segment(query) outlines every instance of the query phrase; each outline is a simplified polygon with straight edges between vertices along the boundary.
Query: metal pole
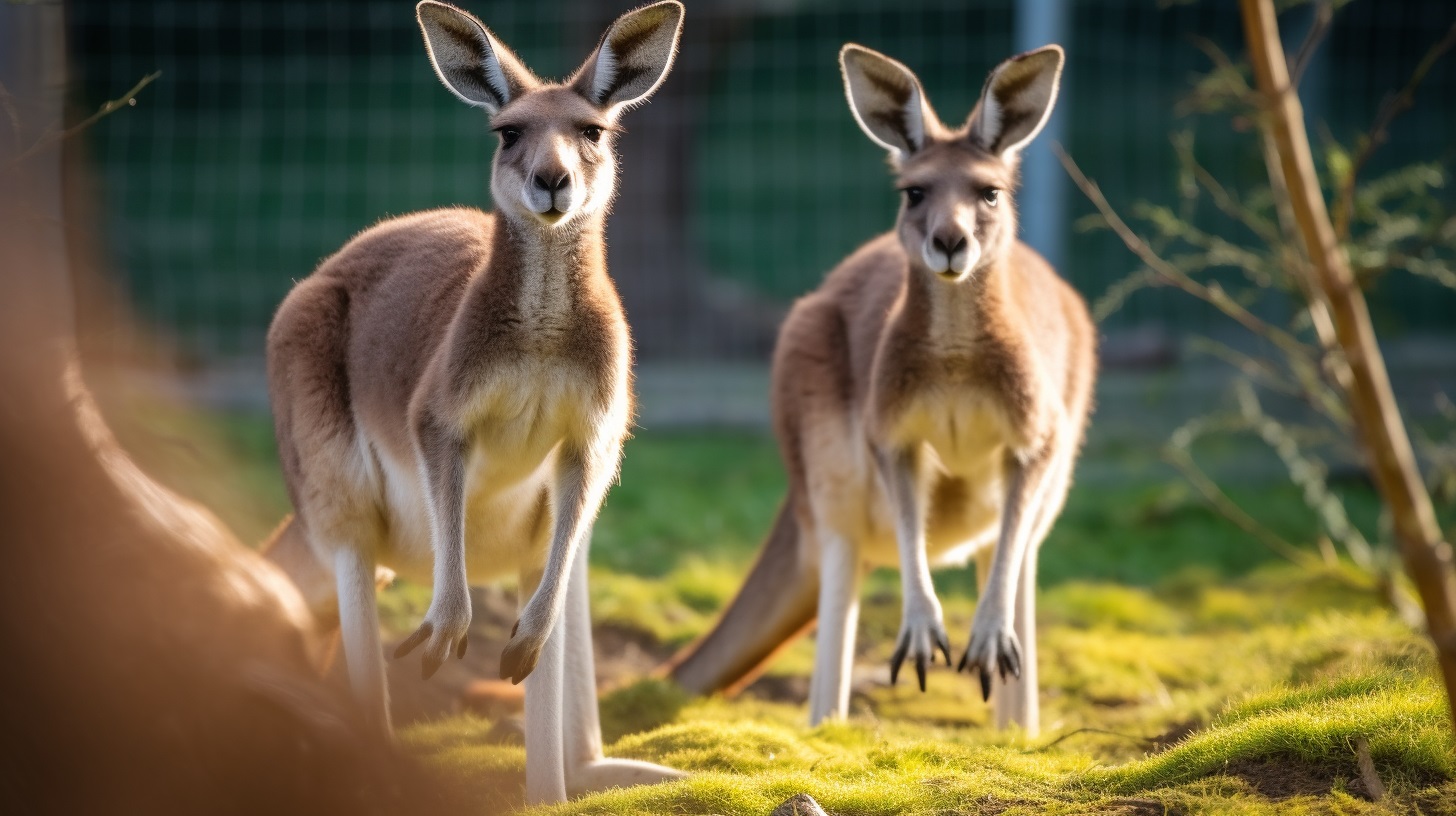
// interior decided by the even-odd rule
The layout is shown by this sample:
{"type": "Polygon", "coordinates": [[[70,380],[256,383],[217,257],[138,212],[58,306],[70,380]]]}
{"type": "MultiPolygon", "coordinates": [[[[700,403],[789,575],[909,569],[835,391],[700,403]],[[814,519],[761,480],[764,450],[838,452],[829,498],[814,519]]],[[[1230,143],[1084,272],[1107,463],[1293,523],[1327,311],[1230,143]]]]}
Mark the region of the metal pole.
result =
{"type": "MultiPolygon", "coordinates": [[[[1068,76],[1064,72],[1058,104],[1042,133],[1023,152],[1021,171],[1022,182],[1018,198],[1020,239],[1040,253],[1066,276],[1064,244],[1069,225],[1066,215],[1067,176],[1053,154],[1051,145],[1063,142],[1068,95],[1068,76]]],[[[1014,47],[1019,53],[1056,42],[1070,51],[1069,0],[1017,0],[1014,27],[1014,47]]]]}

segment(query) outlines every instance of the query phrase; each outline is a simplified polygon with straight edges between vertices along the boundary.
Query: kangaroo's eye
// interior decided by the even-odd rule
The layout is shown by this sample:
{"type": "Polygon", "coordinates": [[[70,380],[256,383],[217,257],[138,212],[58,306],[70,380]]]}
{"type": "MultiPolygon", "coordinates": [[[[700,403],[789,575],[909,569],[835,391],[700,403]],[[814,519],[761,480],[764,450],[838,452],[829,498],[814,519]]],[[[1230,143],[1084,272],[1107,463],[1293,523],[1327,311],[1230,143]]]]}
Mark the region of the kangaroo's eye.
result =
{"type": "Polygon", "coordinates": [[[980,193],[983,200],[988,206],[995,207],[999,204],[1000,190],[996,188],[987,188],[980,193]]]}
{"type": "Polygon", "coordinates": [[[502,141],[502,147],[507,149],[513,146],[521,136],[521,131],[516,128],[507,127],[500,129],[499,133],[502,141]]]}
{"type": "Polygon", "coordinates": [[[603,133],[603,128],[596,126],[588,126],[582,129],[582,136],[592,143],[598,143],[603,133]]]}
{"type": "Polygon", "coordinates": [[[925,191],[922,187],[912,186],[903,189],[906,201],[908,207],[913,207],[919,204],[924,200],[925,195],[925,191]]]}

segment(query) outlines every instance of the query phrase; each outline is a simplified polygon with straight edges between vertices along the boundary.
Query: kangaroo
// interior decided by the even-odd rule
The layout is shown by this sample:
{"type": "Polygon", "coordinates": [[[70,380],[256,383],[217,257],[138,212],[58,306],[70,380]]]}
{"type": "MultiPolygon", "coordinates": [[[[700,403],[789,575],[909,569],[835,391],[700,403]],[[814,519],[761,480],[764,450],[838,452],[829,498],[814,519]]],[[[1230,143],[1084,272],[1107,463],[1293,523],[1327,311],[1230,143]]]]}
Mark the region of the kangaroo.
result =
{"type": "Polygon", "coordinates": [[[967,122],[956,130],[941,124],[911,69],[873,50],[849,43],[839,54],[850,109],[868,137],[888,151],[903,199],[895,230],[873,239],[836,267],[819,289],[796,302],[781,330],[773,361],[772,392],[774,426],[789,477],[788,497],[744,586],[712,630],[669,662],[667,672],[690,691],[735,690],[750,682],[779,647],[817,620],[816,656],[809,701],[811,723],[847,713],[861,578],[872,567],[898,565],[902,579],[902,621],[891,665],[892,683],[906,659],[913,661],[922,692],[937,650],[950,666],[950,648],[929,568],[976,561],[980,595],[969,642],[957,669],[978,672],[984,698],[991,699],[994,672],[996,723],[1038,731],[1034,603],[1037,550],[1063,505],[1088,417],[1095,371],[1094,330],[1084,302],[1035,251],[1017,241],[1013,200],[1019,152],[1043,127],[1056,98],[1064,51],[1054,45],[1010,58],[993,69],[967,122]]]}
{"type": "Polygon", "coordinates": [[[416,7],[429,57],[444,86],[468,105],[484,108],[498,137],[490,188],[497,212],[444,208],[383,221],[354,238],[286,296],[267,336],[269,384],[281,457],[296,514],[276,535],[270,555],[292,573],[316,607],[337,604],[345,660],[354,692],[386,732],[390,725],[374,585],[377,565],[434,586],[425,621],[394,652],[398,659],[420,647],[426,679],[451,655],[464,656],[471,613],[467,584],[515,574],[524,603],[500,664],[500,677],[525,684],[526,792],[528,803],[559,802],[576,793],[680,777],[672,768],[602,757],[588,605],[586,549],[595,517],[617,470],[632,416],[629,331],[605,262],[604,222],[614,195],[617,169],[613,147],[623,112],[652,95],[673,64],[685,9],[675,0],[646,5],[615,20],[584,64],[560,84],[540,80],[476,18],[452,5],[426,0],[416,7]]]}

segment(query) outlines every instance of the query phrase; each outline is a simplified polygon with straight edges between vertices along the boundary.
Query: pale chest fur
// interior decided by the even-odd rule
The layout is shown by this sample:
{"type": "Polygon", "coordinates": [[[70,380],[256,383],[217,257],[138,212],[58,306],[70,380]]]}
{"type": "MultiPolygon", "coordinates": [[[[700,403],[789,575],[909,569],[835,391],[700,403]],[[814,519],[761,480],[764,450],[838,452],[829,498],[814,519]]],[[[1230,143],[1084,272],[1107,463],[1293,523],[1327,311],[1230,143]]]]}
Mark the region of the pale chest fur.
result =
{"type": "Polygon", "coordinates": [[[921,447],[932,456],[935,465],[947,473],[961,477],[980,476],[989,469],[998,471],[1006,451],[1021,441],[999,400],[972,386],[930,387],[906,401],[901,410],[890,420],[884,434],[891,447],[921,447]]]}

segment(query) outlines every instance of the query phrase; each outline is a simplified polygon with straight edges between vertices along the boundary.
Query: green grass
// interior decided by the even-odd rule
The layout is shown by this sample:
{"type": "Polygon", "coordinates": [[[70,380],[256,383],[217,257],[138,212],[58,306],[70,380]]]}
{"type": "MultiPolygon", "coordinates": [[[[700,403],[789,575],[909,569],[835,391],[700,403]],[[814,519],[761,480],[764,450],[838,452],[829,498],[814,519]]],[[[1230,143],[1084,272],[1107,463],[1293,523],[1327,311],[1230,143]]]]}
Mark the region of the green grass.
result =
{"type": "MultiPolygon", "coordinates": [[[[899,617],[898,578],[888,570],[871,576],[864,593],[857,683],[849,721],[809,729],[802,699],[693,699],[664,681],[642,680],[605,695],[600,706],[610,754],[666,763],[693,772],[685,782],[594,795],[541,813],[681,813],[764,814],[793,793],[808,792],[836,814],[947,813],[1456,813],[1456,754],[1429,646],[1338,565],[1316,572],[1291,566],[1195,501],[1177,484],[1076,485],[1064,514],[1042,551],[1039,641],[1044,735],[1034,740],[985,728],[988,711],[971,679],[936,666],[924,695],[908,684],[890,688],[884,675],[899,617]],[[1376,804],[1365,800],[1355,749],[1364,744],[1389,795],[1376,804]]],[[[771,439],[736,433],[652,434],[629,441],[622,475],[596,525],[591,557],[594,620],[670,648],[702,633],[734,592],[783,495],[783,477],[771,439]]],[[[233,525],[261,536],[286,509],[266,420],[246,416],[218,422],[154,411],[149,424],[189,439],[209,430],[211,442],[184,450],[174,484],[207,500],[218,492],[205,477],[219,469],[244,498],[221,509],[233,525]]],[[[404,729],[403,744],[478,797],[482,814],[519,807],[524,760],[520,747],[493,744],[487,719],[456,717],[404,729]]],[[[1237,486],[1229,492],[1252,512],[1292,541],[1310,541],[1314,528],[1294,489],[1275,483],[1237,486]]],[[[947,570],[935,576],[953,643],[963,645],[975,606],[970,570],[947,570]]],[[[400,630],[412,627],[429,603],[428,588],[398,584],[381,597],[385,624],[400,630]]],[[[813,658],[808,638],[778,660],[769,675],[802,683],[813,658]]],[[[1343,488],[1357,522],[1372,526],[1377,504],[1367,490],[1343,488]]]]}

